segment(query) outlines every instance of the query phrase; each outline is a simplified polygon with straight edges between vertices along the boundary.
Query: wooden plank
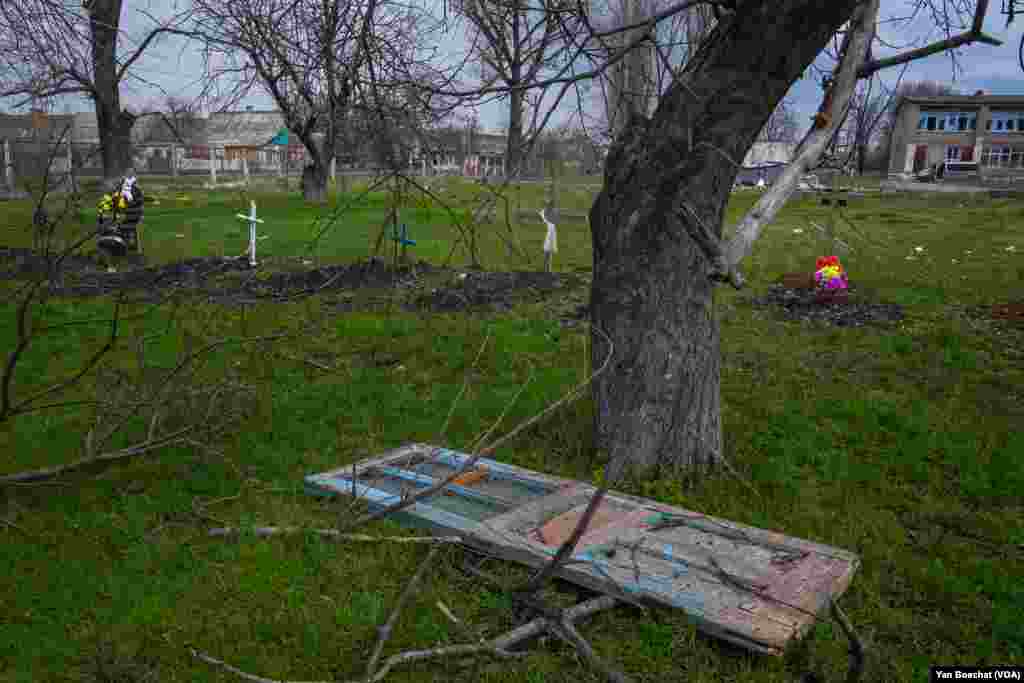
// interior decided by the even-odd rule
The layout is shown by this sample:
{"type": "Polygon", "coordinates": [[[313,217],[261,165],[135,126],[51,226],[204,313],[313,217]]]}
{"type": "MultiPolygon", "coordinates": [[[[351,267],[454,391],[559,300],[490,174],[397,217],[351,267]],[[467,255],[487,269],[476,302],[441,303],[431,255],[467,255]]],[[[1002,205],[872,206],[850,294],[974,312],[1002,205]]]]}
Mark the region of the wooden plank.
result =
{"type": "MultiPolygon", "coordinates": [[[[611,595],[685,610],[701,630],[758,653],[781,654],[788,644],[803,636],[832,599],[847,591],[860,559],[848,551],[612,491],[608,492],[566,566],[556,575],[579,585],[611,595]]],[[[596,489],[590,484],[549,476],[481,457],[470,476],[444,488],[446,495],[417,502],[397,518],[438,532],[461,534],[467,546],[535,568],[546,564],[575,527],[596,489]],[[504,492],[487,486],[503,480],[504,492]],[[465,511],[453,504],[464,499],[465,511]]],[[[397,501],[400,495],[374,489],[372,483],[398,491],[396,481],[421,489],[454,474],[471,456],[423,444],[410,444],[356,464],[356,491],[376,509],[397,501]]],[[[305,478],[311,494],[352,493],[352,466],[305,478]]]]}

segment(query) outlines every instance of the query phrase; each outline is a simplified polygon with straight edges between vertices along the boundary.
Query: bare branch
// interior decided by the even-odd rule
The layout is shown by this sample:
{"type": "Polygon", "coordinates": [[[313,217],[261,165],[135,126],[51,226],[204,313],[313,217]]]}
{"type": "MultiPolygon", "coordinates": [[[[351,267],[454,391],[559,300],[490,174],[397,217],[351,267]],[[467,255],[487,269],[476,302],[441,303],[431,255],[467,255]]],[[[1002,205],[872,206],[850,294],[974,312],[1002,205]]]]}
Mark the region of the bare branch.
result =
{"type": "Polygon", "coordinates": [[[188,425],[182,428],[154,439],[127,448],[97,456],[80,459],[64,465],[0,476],[0,486],[11,484],[17,484],[42,481],[58,477],[96,464],[127,460],[145,454],[185,441],[188,434],[196,429],[198,425],[188,425]]]}
{"type": "MultiPolygon", "coordinates": [[[[363,534],[344,534],[334,529],[312,529],[297,527],[254,527],[248,531],[260,539],[278,535],[299,534],[308,532],[328,539],[351,542],[431,544],[462,543],[462,538],[458,536],[426,536],[398,537],[374,536],[363,534]]],[[[243,530],[231,527],[211,528],[206,535],[210,537],[236,537],[243,534],[243,530]]]]}
{"type": "Polygon", "coordinates": [[[912,50],[890,57],[865,63],[857,72],[857,78],[865,78],[880,70],[927,57],[945,51],[954,49],[963,45],[978,42],[996,46],[1001,46],[1003,42],[982,32],[982,27],[988,4],[988,0],[978,0],[976,7],[971,29],[958,35],[912,50]]]}
{"type": "Polygon", "coordinates": [[[718,271],[715,277],[728,281],[736,288],[742,287],[743,281],[737,265],[750,253],[764,226],[771,222],[795,190],[798,181],[819,158],[845,115],[857,81],[857,65],[862,64],[872,36],[880,0],[869,0],[866,4],[858,6],[851,21],[851,31],[847,35],[848,42],[841,62],[837,67],[831,102],[824,125],[816,124],[807,134],[794,153],[794,158],[769,191],[764,194],[739,223],[732,238],[722,251],[713,255],[718,271]]]}
{"type": "Polygon", "coordinates": [[[367,680],[372,680],[377,670],[377,665],[384,647],[390,637],[395,624],[402,610],[411,597],[413,592],[423,576],[437,555],[439,547],[433,546],[409,581],[400,595],[391,613],[383,625],[378,628],[378,639],[367,665],[367,680]]]}
{"type": "Polygon", "coordinates": [[[539,422],[563,406],[574,401],[593,380],[607,369],[614,350],[612,342],[608,338],[609,348],[608,354],[602,365],[568,393],[536,415],[524,421],[503,436],[494,441],[489,445],[480,448],[459,468],[449,476],[433,485],[420,490],[404,499],[363,516],[346,526],[342,531],[348,531],[406,508],[436,493],[473,468],[480,458],[492,453],[499,447],[533,425],[539,422]]]}

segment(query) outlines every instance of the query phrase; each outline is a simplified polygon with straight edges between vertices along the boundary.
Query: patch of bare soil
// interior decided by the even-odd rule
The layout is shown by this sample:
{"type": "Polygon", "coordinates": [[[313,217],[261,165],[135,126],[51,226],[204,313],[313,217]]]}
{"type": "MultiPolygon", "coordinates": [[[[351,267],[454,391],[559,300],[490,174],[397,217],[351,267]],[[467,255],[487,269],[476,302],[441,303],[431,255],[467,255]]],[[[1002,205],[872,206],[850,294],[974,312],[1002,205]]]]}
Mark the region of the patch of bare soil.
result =
{"type": "Polygon", "coordinates": [[[499,271],[471,271],[455,275],[453,284],[434,289],[415,298],[413,302],[413,307],[440,312],[453,312],[485,309],[504,311],[512,309],[517,303],[541,301],[555,292],[564,292],[579,284],[578,278],[571,274],[524,271],[503,272],[499,271]]]}
{"type": "Polygon", "coordinates": [[[903,308],[898,304],[871,301],[857,289],[854,284],[850,284],[845,301],[821,302],[813,288],[790,288],[784,283],[770,284],[766,293],[748,300],[750,304],[771,309],[777,316],[785,320],[816,324],[824,324],[842,327],[858,327],[868,325],[884,326],[898,322],[904,318],[903,308]]]}
{"type": "MultiPolygon", "coordinates": [[[[24,248],[0,247],[0,280],[31,278],[46,274],[49,270],[51,261],[56,256],[48,256],[40,251],[24,248]]],[[[63,259],[60,265],[61,272],[99,272],[104,269],[98,260],[87,255],[81,254],[72,254],[63,259]]]]}
{"type": "MultiPolygon", "coordinates": [[[[341,312],[368,306],[368,301],[356,301],[353,292],[387,289],[388,299],[395,297],[406,309],[451,312],[478,310],[508,311],[518,303],[542,301],[556,294],[567,294],[583,281],[571,274],[538,272],[458,271],[421,262],[394,268],[378,258],[356,263],[310,267],[300,259],[268,260],[251,269],[246,259],[198,258],[156,266],[146,266],[141,256],[130,254],[120,263],[116,272],[108,272],[101,260],[85,255],[73,255],[64,260],[56,277],[50,278],[49,288],[54,294],[80,297],[101,296],[122,292],[132,301],[156,301],[171,293],[201,296],[209,301],[230,305],[292,300],[319,293],[332,294],[324,303],[341,312]]],[[[40,276],[49,272],[45,256],[27,249],[0,249],[0,279],[21,279],[40,276]]]]}
{"type": "MultiPolygon", "coordinates": [[[[49,288],[53,294],[82,297],[100,296],[123,292],[136,301],[155,301],[171,292],[200,295],[213,301],[226,304],[295,299],[321,292],[414,283],[420,275],[437,269],[428,264],[422,263],[396,269],[390,268],[379,260],[311,268],[287,262],[265,262],[252,269],[246,259],[211,257],[190,259],[162,265],[146,266],[141,255],[129,254],[118,265],[116,272],[109,272],[100,259],[86,255],[71,255],[63,260],[54,277],[50,278],[49,288]]],[[[46,256],[33,250],[4,248],[0,250],[0,279],[26,279],[48,274],[50,266],[46,256]]]]}

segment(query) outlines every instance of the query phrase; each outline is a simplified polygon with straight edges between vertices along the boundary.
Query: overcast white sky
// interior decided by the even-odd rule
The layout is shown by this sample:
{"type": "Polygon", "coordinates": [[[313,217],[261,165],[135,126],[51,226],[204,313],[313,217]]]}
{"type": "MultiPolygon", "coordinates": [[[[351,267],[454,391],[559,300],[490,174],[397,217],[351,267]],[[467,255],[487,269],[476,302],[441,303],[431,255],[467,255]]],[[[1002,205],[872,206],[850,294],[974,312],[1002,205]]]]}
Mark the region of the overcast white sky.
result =
{"type": "MultiPolygon", "coordinates": [[[[949,54],[937,55],[912,63],[903,76],[904,80],[933,80],[951,84],[963,92],[971,93],[981,88],[995,94],[1024,94],[1024,75],[1018,62],[1018,49],[1024,27],[1024,17],[1018,17],[1010,28],[1006,29],[1006,16],[1000,13],[1001,2],[992,2],[985,23],[986,33],[1003,40],[1004,44],[998,47],[981,44],[970,45],[958,51],[962,71],[955,79],[949,54]]],[[[147,53],[136,68],[140,75],[172,93],[187,96],[196,92],[196,82],[200,75],[202,61],[193,50],[183,49],[181,43],[168,42],[147,53]]],[[[913,22],[886,23],[885,19],[909,16],[918,0],[881,0],[880,38],[902,48],[918,46],[943,37],[925,8],[913,22]]],[[[822,95],[817,76],[808,71],[808,76],[796,82],[790,93],[803,124],[817,108],[822,95]]],[[[165,14],[176,6],[180,7],[190,0],[128,0],[124,27],[130,32],[139,19],[131,16],[134,8],[142,7],[156,15],[165,14]]],[[[136,83],[127,84],[124,94],[127,105],[140,106],[161,96],[159,91],[136,83]]],[[[503,121],[501,105],[494,103],[481,107],[481,124],[486,128],[498,127],[503,121]]],[[[254,96],[244,103],[263,109],[273,108],[269,98],[254,96]]],[[[65,103],[73,111],[90,110],[90,103],[85,100],[73,100],[65,103]]],[[[884,81],[893,84],[902,68],[896,67],[882,72],[884,81]]],[[[897,50],[875,44],[876,57],[894,54],[897,50]]],[[[828,58],[823,55],[817,62],[822,65],[829,64],[828,58]]],[[[568,104],[575,106],[574,98],[568,104]]]]}

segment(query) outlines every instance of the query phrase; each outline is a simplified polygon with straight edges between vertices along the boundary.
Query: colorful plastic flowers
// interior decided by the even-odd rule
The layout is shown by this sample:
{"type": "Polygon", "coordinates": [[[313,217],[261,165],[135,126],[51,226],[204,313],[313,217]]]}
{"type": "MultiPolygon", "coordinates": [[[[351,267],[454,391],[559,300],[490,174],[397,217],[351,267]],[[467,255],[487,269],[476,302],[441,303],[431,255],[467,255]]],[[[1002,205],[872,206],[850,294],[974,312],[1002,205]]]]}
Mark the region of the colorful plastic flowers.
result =
{"type": "Polygon", "coordinates": [[[815,280],[818,287],[827,290],[841,290],[846,289],[848,285],[847,276],[836,256],[829,256],[827,257],[819,257],[816,262],[815,280]]]}

